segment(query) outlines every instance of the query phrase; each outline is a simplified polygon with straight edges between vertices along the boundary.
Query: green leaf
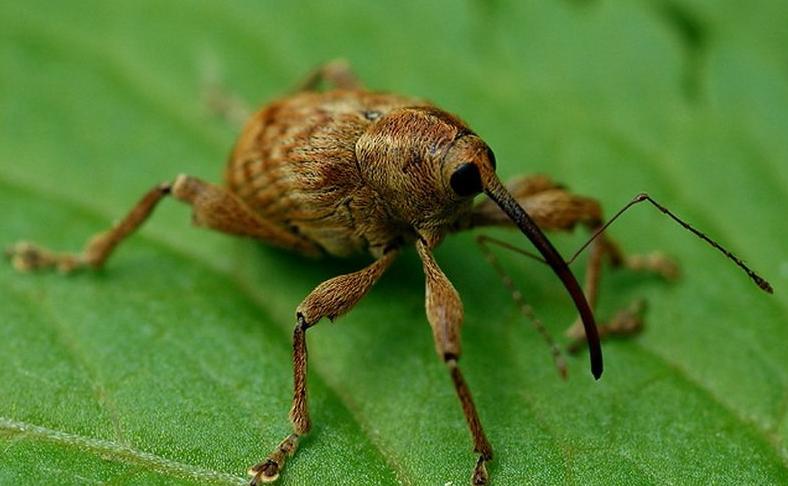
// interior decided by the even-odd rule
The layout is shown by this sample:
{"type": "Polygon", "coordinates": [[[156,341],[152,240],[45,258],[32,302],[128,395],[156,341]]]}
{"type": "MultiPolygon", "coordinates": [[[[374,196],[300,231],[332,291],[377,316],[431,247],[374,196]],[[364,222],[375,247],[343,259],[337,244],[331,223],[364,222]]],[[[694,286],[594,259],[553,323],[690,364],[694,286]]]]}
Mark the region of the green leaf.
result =
{"type": "MultiPolygon", "coordinates": [[[[259,105],[284,93],[309,69],[330,58],[347,57],[370,86],[424,97],[464,117],[494,147],[503,176],[541,172],[601,201],[610,213],[643,189],[740,255],[773,282],[776,295],[763,295],[733,265],[654,210],[639,206],[611,231],[629,252],[666,251],[681,262],[685,275],[676,285],[628,272],[608,273],[601,290],[601,319],[642,296],[648,299],[647,330],[636,338],[605,343],[606,373],[598,383],[591,378],[585,355],[569,359],[570,380],[559,380],[541,338],[521,318],[495,273],[484,263],[469,234],[452,237],[437,251],[437,259],[463,296],[466,314],[462,365],[496,455],[489,469],[495,484],[788,483],[788,247],[788,84],[786,3],[683,0],[626,2],[347,2],[3,2],[0,14],[0,244],[27,238],[57,249],[79,249],[86,238],[121,216],[151,186],[182,172],[217,181],[238,129],[210,116],[199,98],[207,75],[218,76],[227,89],[259,105]]],[[[270,248],[189,227],[189,209],[167,200],[139,234],[125,243],[103,271],[72,276],[19,274],[0,264],[0,484],[73,484],[242,483],[248,466],[260,460],[286,434],[291,382],[290,337],[295,307],[311,288],[327,278],[362,267],[366,259],[310,261],[270,248]]],[[[435,356],[423,306],[424,279],[415,254],[408,252],[350,315],[310,330],[310,404],[315,427],[282,476],[282,484],[466,484],[472,467],[471,442],[448,375],[435,356]]],[[[526,259],[500,255],[540,317],[556,335],[575,317],[571,304],[549,271],[526,259]]],[[[555,240],[566,254],[586,238],[556,234],[555,240]]],[[[521,236],[494,232],[520,244],[521,236]]]]}

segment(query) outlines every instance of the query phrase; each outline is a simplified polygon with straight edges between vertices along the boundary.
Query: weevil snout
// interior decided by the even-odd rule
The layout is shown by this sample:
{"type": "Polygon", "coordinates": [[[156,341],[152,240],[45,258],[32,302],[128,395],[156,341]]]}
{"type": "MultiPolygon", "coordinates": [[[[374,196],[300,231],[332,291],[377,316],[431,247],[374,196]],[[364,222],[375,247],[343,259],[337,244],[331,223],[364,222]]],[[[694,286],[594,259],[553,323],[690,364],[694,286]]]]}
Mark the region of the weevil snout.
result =
{"type": "Polygon", "coordinates": [[[575,304],[582,321],[589,349],[592,374],[598,380],[603,372],[603,362],[599,334],[591,308],[576,278],[569,268],[565,260],[559,253],[530,216],[526,212],[502,184],[491,168],[481,171],[482,184],[486,195],[491,198],[530,241],[542,255],[545,261],[552,269],[564,286],[575,304]]]}
{"type": "Polygon", "coordinates": [[[447,153],[444,171],[447,175],[450,188],[458,197],[467,198],[483,192],[494,201],[509,218],[535,246],[562,282],[575,304],[581,317],[589,345],[592,373],[596,378],[600,378],[603,368],[601,349],[594,317],[589,305],[575,277],[561,256],[531,218],[502,184],[495,173],[496,160],[493,153],[481,139],[471,134],[455,141],[447,153]]]}

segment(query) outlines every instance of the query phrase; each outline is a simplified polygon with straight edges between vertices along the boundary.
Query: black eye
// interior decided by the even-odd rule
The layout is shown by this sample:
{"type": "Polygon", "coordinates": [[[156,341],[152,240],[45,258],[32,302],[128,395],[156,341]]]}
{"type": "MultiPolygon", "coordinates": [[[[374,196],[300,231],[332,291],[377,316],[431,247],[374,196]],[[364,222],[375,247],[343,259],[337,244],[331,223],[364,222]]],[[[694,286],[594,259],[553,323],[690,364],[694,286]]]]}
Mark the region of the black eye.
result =
{"type": "Polygon", "coordinates": [[[462,197],[468,197],[480,193],[483,189],[480,174],[476,165],[472,163],[465,163],[455,170],[450,179],[450,184],[455,193],[462,197]]]}

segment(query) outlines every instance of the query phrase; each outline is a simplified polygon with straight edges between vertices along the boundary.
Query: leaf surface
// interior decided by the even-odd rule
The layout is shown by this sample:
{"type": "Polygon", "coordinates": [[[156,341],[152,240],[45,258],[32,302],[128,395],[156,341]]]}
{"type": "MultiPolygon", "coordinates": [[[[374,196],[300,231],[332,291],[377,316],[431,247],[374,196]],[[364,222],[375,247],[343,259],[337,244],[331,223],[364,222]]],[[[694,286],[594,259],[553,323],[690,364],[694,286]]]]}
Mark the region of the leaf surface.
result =
{"type": "MultiPolygon", "coordinates": [[[[788,81],[784,2],[681,1],[605,2],[402,2],[396,5],[367,2],[142,2],[4,2],[0,8],[0,244],[27,238],[57,249],[79,249],[87,237],[120,217],[150,186],[184,172],[217,182],[238,128],[211,117],[199,97],[206,79],[217,79],[230,91],[258,105],[284,93],[310,68],[332,57],[347,57],[369,86],[428,98],[467,120],[494,147],[503,177],[541,172],[601,201],[610,213],[644,189],[762,271],[777,291],[767,297],[719,255],[651,209],[639,206],[613,227],[612,234],[631,253],[662,249],[680,261],[684,275],[675,285],[628,272],[607,273],[601,291],[601,319],[643,296],[649,303],[646,332],[636,338],[605,343],[606,375],[594,383],[584,355],[569,359],[570,380],[559,380],[540,337],[521,318],[498,278],[476,250],[472,234],[453,236],[435,256],[464,299],[463,368],[496,454],[490,472],[496,484],[778,484],[788,482],[788,246],[788,81]]],[[[365,265],[366,259],[311,261],[260,245],[189,227],[189,209],[168,200],[100,273],[21,275],[0,264],[0,483],[119,484],[243,484],[246,467],[258,461],[286,434],[291,382],[290,337],[295,306],[318,282],[365,265]]],[[[310,403],[315,429],[286,468],[281,484],[466,484],[473,464],[470,438],[444,366],[436,358],[423,308],[424,283],[416,253],[407,251],[353,313],[310,330],[310,403]]],[[[574,319],[572,306],[551,273],[530,260],[499,255],[538,314],[556,336],[574,319]]],[[[585,239],[579,234],[553,236],[566,254],[585,239]]],[[[493,234],[521,245],[522,237],[496,230],[493,234]]]]}

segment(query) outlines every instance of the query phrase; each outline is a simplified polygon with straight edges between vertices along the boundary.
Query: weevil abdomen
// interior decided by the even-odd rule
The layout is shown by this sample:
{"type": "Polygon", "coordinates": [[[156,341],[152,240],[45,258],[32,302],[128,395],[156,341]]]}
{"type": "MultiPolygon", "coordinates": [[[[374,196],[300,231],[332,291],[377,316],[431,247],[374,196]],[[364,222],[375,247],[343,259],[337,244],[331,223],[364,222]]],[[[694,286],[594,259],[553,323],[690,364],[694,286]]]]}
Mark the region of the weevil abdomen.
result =
{"type": "Polygon", "coordinates": [[[371,124],[394,109],[410,106],[425,105],[423,101],[394,95],[352,90],[337,90],[328,92],[301,92],[268,105],[249,119],[231,155],[225,174],[226,186],[262,217],[316,244],[328,254],[340,256],[367,250],[378,256],[399,232],[378,197],[363,180],[356,158],[356,142],[371,124]]]}

